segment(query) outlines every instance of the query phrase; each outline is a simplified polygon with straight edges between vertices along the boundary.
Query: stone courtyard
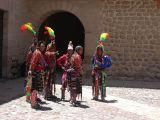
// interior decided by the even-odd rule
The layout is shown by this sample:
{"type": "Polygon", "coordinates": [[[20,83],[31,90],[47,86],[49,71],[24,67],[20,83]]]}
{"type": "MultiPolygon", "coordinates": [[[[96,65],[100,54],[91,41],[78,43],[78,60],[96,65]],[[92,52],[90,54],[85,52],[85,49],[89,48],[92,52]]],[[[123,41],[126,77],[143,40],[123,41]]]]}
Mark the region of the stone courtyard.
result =
{"type": "MultiPolygon", "coordinates": [[[[159,0],[0,0],[0,120],[160,120],[160,39],[160,4],[159,0]],[[84,79],[88,79],[84,81],[83,92],[83,98],[80,107],[71,107],[68,101],[61,101],[58,99],[55,101],[45,101],[40,110],[31,109],[30,105],[25,102],[24,90],[23,85],[24,78],[18,79],[10,80],[14,76],[12,72],[20,73],[22,65],[25,65],[26,55],[28,48],[33,41],[32,35],[26,32],[22,34],[19,30],[20,26],[27,22],[31,22],[34,26],[37,32],[37,36],[38,40],[45,39],[44,31],[44,26],[47,25],[55,29],[56,41],[56,47],[60,53],[66,52],[68,41],[72,40],[75,46],[79,44],[84,47],[84,57],[83,61],[84,73],[84,79]],[[105,32],[109,33],[108,45],[106,48],[112,58],[113,62],[112,68],[106,71],[108,76],[107,87],[107,96],[105,102],[91,100],[92,97],[91,92],[91,84],[91,67],[90,60],[96,48],[100,33],[105,32]],[[17,61],[16,66],[13,61],[17,61]],[[14,64],[16,69],[12,69],[14,64]],[[65,30],[62,33],[61,30],[65,30]]],[[[57,86],[56,96],[60,98],[60,86],[58,83],[57,86]]],[[[67,99],[69,99],[69,93],[67,93],[67,99]]]]}
{"type": "MultiPolygon", "coordinates": [[[[91,95],[91,86],[83,86],[83,98],[80,107],[74,107],[70,106],[69,102],[57,101],[45,101],[41,108],[42,109],[37,110],[31,109],[30,105],[25,102],[25,98],[23,95],[23,79],[18,79],[20,80],[8,81],[0,84],[1,85],[0,92],[1,90],[0,96],[2,96],[0,100],[0,120],[56,120],[160,120],[160,90],[153,89],[137,88],[133,88],[111,87],[107,87],[107,96],[105,102],[91,100],[92,96],[91,95]]],[[[60,85],[56,85],[57,89],[56,96],[60,98],[60,85]]],[[[67,92],[67,100],[69,95],[67,92]]]]}

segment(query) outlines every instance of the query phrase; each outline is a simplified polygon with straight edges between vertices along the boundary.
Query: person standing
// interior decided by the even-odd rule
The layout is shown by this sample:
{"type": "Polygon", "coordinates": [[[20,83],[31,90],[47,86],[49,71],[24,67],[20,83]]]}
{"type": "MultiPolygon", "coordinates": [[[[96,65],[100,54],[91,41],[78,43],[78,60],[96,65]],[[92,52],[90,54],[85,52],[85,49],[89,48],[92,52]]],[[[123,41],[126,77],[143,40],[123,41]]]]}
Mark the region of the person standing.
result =
{"type": "Polygon", "coordinates": [[[31,91],[31,107],[34,108],[38,108],[40,106],[39,103],[41,101],[40,99],[40,95],[42,95],[43,89],[43,85],[45,78],[46,75],[45,72],[47,65],[47,64],[44,57],[45,50],[46,48],[44,43],[43,42],[39,42],[36,49],[33,54],[31,60],[30,66],[28,74],[30,76],[32,76],[32,81],[31,86],[32,84],[31,91]]]}
{"type": "Polygon", "coordinates": [[[35,50],[37,46],[37,38],[36,34],[37,32],[35,31],[33,26],[32,23],[26,23],[22,25],[21,24],[20,30],[21,32],[28,31],[32,33],[33,37],[34,43],[32,43],[32,44],[29,48],[28,52],[27,53],[26,60],[24,66],[25,70],[24,71],[26,72],[23,72],[23,67],[22,70],[22,74],[26,76],[27,76],[24,82],[25,91],[26,97],[26,101],[29,102],[30,102],[31,92],[31,87],[32,77],[27,75],[27,73],[28,73],[31,61],[31,60],[33,53],[35,50]]]}
{"type": "Polygon", "coordinates": [[[104,101],[106,96],[106,80],[107,76],[105,72],[105,69],[110,67],[112,63],[111,58],[108,56],[104,54],[104,50],[103,45],[98,45],[96,49],[96,51],[94,55],[93,54],[92,63],[92,67],[93,65],[92,72],[92,90],[93,100],[98,100],[99,95],[101,95],[101,100],[104,101]]]}
{"type": "Polygon", "coordinates": [[[27,76],[24,83],[26,98],[26,102],[30,102],[31,90],[31,80],[32,80],[31,76],[29,76],[27,75],[29,70],[30,65],[32,56],[34,52],[36,49],[37,45],[37,41],[35,39],[33,44],[32,42],[32,44],[29,48],[26,58],[26,76],[27,76]]]}
{"type": "MultiPolygon", "coordinates": [[[[94,100],[98,100],[99,93],[99,89],[101,92],[101,89],[100,89],[102,86],[102,76],[103,78],[102,74],[104,70],[105,69],[101,68],[101,65],[103,61],[103,55],[104,57],[103,53],[103,49],[102,46],[98,45],[100,46],[97,46],[95,54],[93,55],[92,62],[93,69],[92,70],[92,79],[93,77],[92,82],[92,92],[93,98],[94,100]]],[[[105,93],[102,95],[101,93],[101,98],[104,99],[105,95],[105,93]]],[[[105,86],[106,88],[106,85],[105,86]]]]}
{"type": "Polygon", "coordinates": [[[69,71],[71,75],[71,79],[69,85],[70,89],[71,99],[70,103],[74,106],[78,106],[79,104],[76,100],[77,96],[81,94],[81,99],[82,97],[82,75],[83,71],[82,68],[82,59],[81,57],[83,53],[83,48],[82,46],[77,46],[75,49],[75,53],[72,55],[71,60],[71,69],[68,70],[68,73],[69,71]]]}
{"type": "Polygon", "coordinates": [[[48,100],[51,99],[52,99],[53,95],[52,91],[53,89],[53,83],[54,85],[54,94],[55,96],[55,91],[56,89],[55,84],[55,80],[56,64],[56,56],[57,54],[56,50],[55,43],[52,42],[47,45],[47,49],[45,53],[45,58],[48,65],[47,70],[46,79],[44,83],[44,94],[45,92],[44,98],[48,100]]]}
{"type": "Polygon", "coordinates": [[[63,55],[57,60],[57,64],[62,68],[63,72],[62,78],[61,81],[62,86],[61,87],[61,100],[65,100],[65,91],[68,85],[69,80],[70,78],[70,74],[66,71],[71,68],[71,59],[73,52],[73,45],[71,41],[70,41],[68,45],[67,53],[63,55]]]}

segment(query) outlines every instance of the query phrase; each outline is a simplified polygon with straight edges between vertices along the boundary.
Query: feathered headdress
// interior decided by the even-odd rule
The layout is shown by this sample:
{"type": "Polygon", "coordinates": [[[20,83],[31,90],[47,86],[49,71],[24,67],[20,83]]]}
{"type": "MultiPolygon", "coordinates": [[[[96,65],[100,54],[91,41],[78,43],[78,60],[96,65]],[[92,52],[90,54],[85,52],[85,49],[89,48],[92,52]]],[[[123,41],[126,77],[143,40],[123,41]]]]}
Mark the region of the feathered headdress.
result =
{"type": "Polygon", "coordinates": [[[20,27],[20,31],[23,32],[27,30],[31,32],[35,38],[36,34],[36,32],[33,27],[32,23],[27,23],[25,24],[24,24],[20,27]]]}
{"type": "Polygon", "coordinates": [[[101,33],[100,36],[98,43],[98,47],[97,45],[96,50],[98,48],[102,48],[103,52],[105,49],[104,45],[105,46],[106,46],[109,36],[109,34],[107,33],[101,33]]]}
{"type": "Polygon", "coordinates": [[[55,34],[53,29],[51,27],[45,26],[44,30],[45,29],[46,30],[45,35],[47,33],[49,36],[51,40],[51,42],[54,42],[55,38],[55,34]]]}
{"type": "Polygon", "coordinates": [[[109,37],[109,34],[107,33],[102,33],[100,36],[100,41],[104,42],[108,42],[107,41],[109,37]]]}
{"type": "MultiPolygon", "coordinates": [[[[102,49],[104,52],[104,47],[105,47],[109,37],[109,34],[107,33],[102,33],[100,36],[100,38],[98,43],[99,43],[97,47],[97,49],[99,48],[103,48],[102,49]]],[[[103,54],[105,55],[103,59],[103,61],[100,67],[104,69],[108,68],[112,66],[112,60],[110,56],[108,56],[109,52],[110,51],[106,51],[107,53],[106,54],[108,55],[103,54]]]]}
{"type": "Polygon", "coordinates": [[[107,33],[101,33],[99,40],[99,44],[104,45],[107,43],[109,36],[109,34],[107,33]]]}

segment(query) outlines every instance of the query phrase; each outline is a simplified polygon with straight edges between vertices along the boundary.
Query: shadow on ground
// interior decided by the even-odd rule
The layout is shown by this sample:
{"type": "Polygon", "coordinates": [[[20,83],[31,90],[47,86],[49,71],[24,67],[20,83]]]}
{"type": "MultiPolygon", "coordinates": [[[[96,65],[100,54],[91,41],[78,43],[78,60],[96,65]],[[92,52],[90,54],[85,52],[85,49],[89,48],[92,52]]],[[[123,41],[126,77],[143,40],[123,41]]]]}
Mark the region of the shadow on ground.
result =
{"type": "Polygon", "coordinates": [[[138,80],[140,81],[136,80],[134,81],[130,80],[128,81],[126,80],[108,80],[107,85],[109,87],[118,87],[133,88],[139,88],[154,89],[160,89],[160,81],[146,81],[138,80]]]}
{"type": "MultiPolygon", "coordinates": [[[[22,96],[24,96],[24,78],[19,78],[21,79],[13,80],[0,80],[0,105],[6,103],[10,101],[18,98],[22,96]]],[[[141,81],[136,80],[134,81],[118,80],[113,80],[109,79],[108,81],[107,79],[107,87],[117,87],[134,88],[139,88],[156,89],[160,89],[160,81],[145,81],[139,80],[141,81]]],[[[91,85],[91,79],[85,79],[83,80],[85,85],[91,85]]],[[[57,82],[55,83],[60,84],[61,77],[59,73],[57,76],[57,82]]],[[[52,101],[55,102],[59,103],[59,99],[55,99],[55,100],[52,101]]],[[[106,103],[111,103],[115,101],[113,101],[106,101],[106,103]]],[[[82,108],[84,107],[86,106],[82,106],[82,108]]]]}
{"type": "Polygon", "coordinates": [[[39,108],[35,110],[40,111],[49,111],[53,109],[50,107],[42,106],[39,108]]]}
{"type": "Polygon", "coordinates": [[[103,100],[105,101],[100,100],[96,100],[96,101],[106,103],[117,103],[119,101],[115,100],[103,100]]]}
{"type": "MultiPolygon", "coordinates": [[[[115,78],[109,77],[107,80],[107,87],[117,87],[132,88],[139,88],[154,89],[160,89],[160,81],[158,80],[154,81],[156,80],[135,80],[137,79],[133,80],[124,80],[121,78],[122,79],[118,79],[116,80],[115,78]]],[[[92,80],[92,78],[90,77],[86,77],[88,78],[83,78],[83,84],[89,86],[91,86],[92,80]]],[[[61,79],[60,75],[62,74],[58,74],[57,77],[57,84],[60,84],[60,79],[61,79]]]]}
{"type": "Polygon", "coordinates": [[[0,95],[0,105],[6,103],[10,101],[18,98],[23,96],[24,94],[24,78],[20,78],[22,79],[14,80],[1,80],[0,85],[0,92],[1,90],[0,95]]]}
{"type": "Polygon", "coordinates": [[[85,109],[90,108],[90,107],[86,105],[81,104],[77,107],[85,109]]]}

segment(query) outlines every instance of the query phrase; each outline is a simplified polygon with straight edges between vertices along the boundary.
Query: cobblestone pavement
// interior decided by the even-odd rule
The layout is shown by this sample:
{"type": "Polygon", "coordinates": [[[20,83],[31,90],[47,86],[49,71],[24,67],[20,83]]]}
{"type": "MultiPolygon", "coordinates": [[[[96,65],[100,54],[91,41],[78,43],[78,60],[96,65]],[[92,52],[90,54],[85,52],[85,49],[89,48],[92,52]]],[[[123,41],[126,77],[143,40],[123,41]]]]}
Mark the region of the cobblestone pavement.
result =
{"type": "MultiPolygon", "coordinates": [[[[23,93],[23,86],[21,80],[16,80],[18,81],[9,81],[5,83],[0,83],[0,92],[1,90],[0,97],[0,104],[1,102],[0,109],[0,120],[160,120],[160,90],[147,89],[125,88],[121,88],[107,87],[107,92],[108,94],[105,102],[91,100],[92,96],[91,95],[91,87],[89,86],[84,86],[83,89],[83,99],[80,107],[74,107],[70,106],[69,102],[57,101],[59,102],[48,101],[44,101],[47,103],[42,105],[43,106],[40,110],[36,110],[32,109],[31,108],[29,104],[25,102],[25,97],[20,95],[24,94],[23,93]],[[14,95],[17,97],[12,97],[14,95]]],[[[58,84],[57,87],[56,96],[60,98],[60,87],[58,84]]],[[[67,100],[69,97],[69,95],[67,91],[67,100]]]]}

